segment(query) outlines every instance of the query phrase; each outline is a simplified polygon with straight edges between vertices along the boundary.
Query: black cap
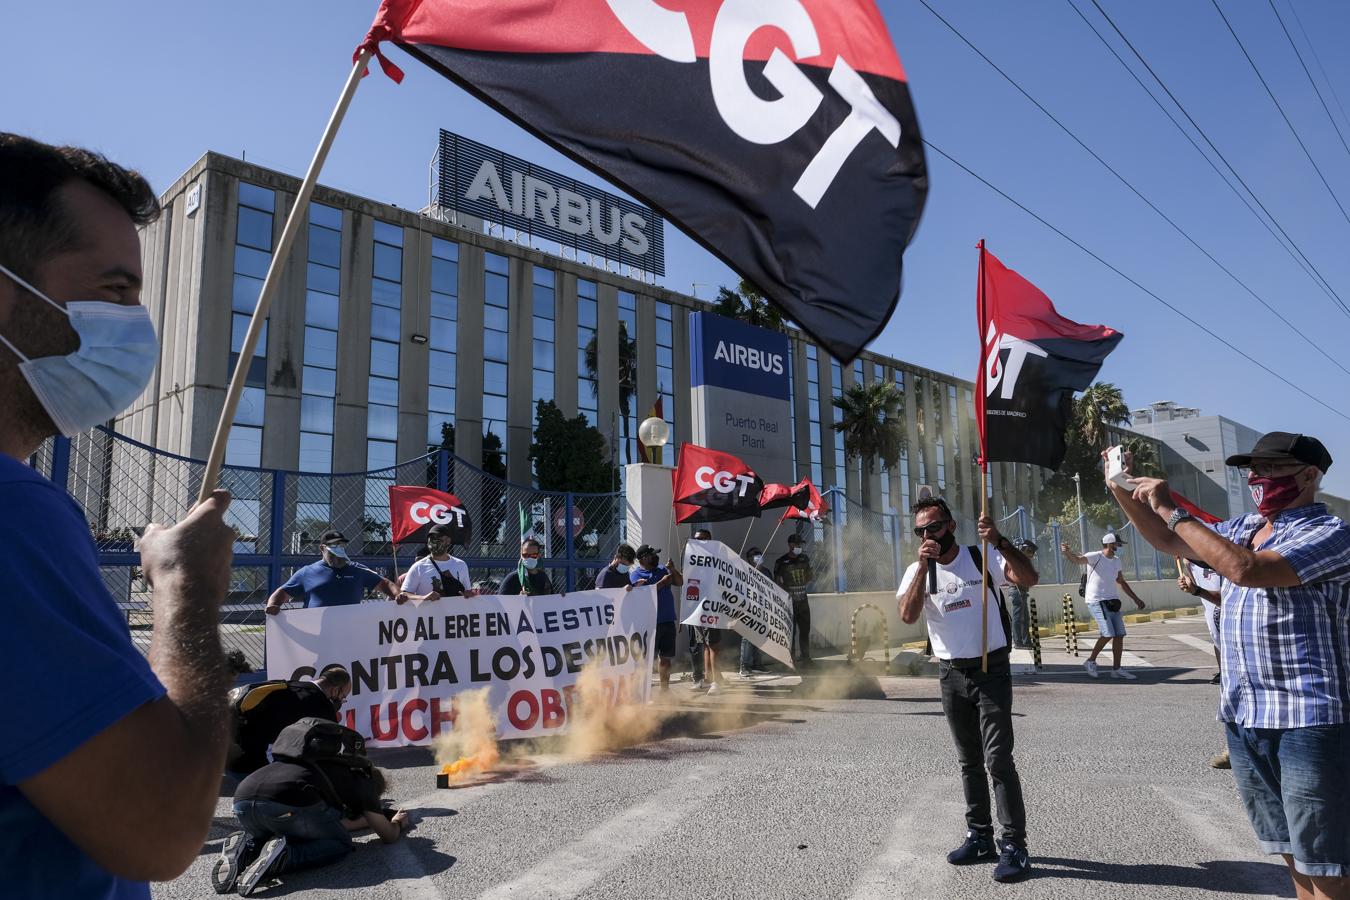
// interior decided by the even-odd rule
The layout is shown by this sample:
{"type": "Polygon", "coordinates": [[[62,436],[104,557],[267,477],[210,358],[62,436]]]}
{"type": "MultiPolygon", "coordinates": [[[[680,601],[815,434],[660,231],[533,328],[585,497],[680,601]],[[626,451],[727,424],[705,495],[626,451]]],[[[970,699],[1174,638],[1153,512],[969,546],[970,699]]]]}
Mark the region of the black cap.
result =
{"type": "Polygon", "coordinates": [[[335,530],[329,530],[322,535],[321,544],[325,545],[329,545],[341,543],[347,543],[348,539],[344,536],[342,532],[335,530]]]}
{"type": "Polygon", "coordinates": [[[1260,437],[1251,451],[1245,454],[1239,454],[1228,457],[1225,462],[1229,466],[1245,467],[1256,461],[1281,461],[1296,462],[1314,466],[1325,473],[1332,463],[1332,458],[1322,443],[1317,439],[1306,435],[1283,432],[1270,432],[1260,437]]]}
{"type": "Polygon", "coordinates": [[[1019,550],[1025,553],[1029,552],[1035,554],[1038,549],[1037,545],[1031,540],[1023,540],[1017,545],[1019,550]]]}
{"type": "Polygon", "coordinates": [[[636,559],[640,560],[645,557],[651,555],[659,556],[661,552],[661,548],[655,548],[647,544],[642,544],[637,550],[635,556],[636,559]]]}
{"type": "Polygon", "coordinates": [[[432,526],[428,531],[428,537],[444,537],[452,539],[455,538],[456,528],[448,523],[441,523],[432,526]]]}
{"type": "Polygon", "coordinates": [[[790,544],[804,544],[804,539],[799,534],[793,533],[788,536],[787,541],[790,544]]]}

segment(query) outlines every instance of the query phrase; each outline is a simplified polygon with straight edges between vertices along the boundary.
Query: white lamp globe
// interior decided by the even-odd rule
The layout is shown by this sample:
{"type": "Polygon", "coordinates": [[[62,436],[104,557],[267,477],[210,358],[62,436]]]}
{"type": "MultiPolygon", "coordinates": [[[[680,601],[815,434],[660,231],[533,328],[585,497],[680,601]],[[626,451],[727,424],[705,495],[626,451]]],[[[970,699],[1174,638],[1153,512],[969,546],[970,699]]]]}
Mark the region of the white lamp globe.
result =
{"type": "Polygon", "coordinates": [[[663,447],[670,441],[670,425],[659,417],[653,416],[643,421],[639,426],[638,435],[643,444],[649,447],[663,447]]]}

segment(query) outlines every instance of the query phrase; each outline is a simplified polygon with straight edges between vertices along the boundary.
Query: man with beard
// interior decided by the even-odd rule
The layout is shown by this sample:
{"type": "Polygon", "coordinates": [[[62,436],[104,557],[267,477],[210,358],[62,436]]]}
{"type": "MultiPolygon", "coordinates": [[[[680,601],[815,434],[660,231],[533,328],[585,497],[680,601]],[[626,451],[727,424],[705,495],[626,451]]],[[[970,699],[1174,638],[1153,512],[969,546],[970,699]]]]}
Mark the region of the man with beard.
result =
{"type": "Polygon", "coordinates": [[[351,561],[346,549],[347,539],[340,531],[330,530],[321,537],[321,560],[296,570],[289,580],[275,591],[268,599],[265,611],[272,616],[278,614],[287,599],[302,601],[307,608],[313,608],[359,604],[368,590],[378,587],[390,600],[400,599],[398,590],[394,584],[369,568],[351,561]]]}

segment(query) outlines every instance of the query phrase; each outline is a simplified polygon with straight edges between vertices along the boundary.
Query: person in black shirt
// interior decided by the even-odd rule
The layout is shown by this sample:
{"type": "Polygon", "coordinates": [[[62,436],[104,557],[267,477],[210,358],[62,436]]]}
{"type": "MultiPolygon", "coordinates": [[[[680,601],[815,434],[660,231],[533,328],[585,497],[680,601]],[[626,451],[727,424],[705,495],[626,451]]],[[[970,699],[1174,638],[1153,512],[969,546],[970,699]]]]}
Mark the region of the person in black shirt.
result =
{"type": "Polygon", "coordinates": [[[236,726],[233,756],[227,761],[227,772],[240,778],[268,764],[267,751],[283,729],[305,717],[316,717],[338,722],[338,711],[351,692],[351,679],[347,670],[339,665],[331,665],[322,670],[315,681],[293,681],[282,684],[259,685],[248,692],[241,703],[241,716],[236,726]]]}
{"type": "Polygon", "coordinates": [[[537,570],[543,550],[538,541],[531,538],[522,542],[520,563],[516,571],[511,572],[502,582],[498,591],[498,595],[517,595],[524,594],[533,596],[554,594],[550,579],[544,572],[537,570]]]}
{"type": "Polygon", "coordinates": [[[597,578],[597,588],[610,588],[623,587],[629,590],[633,589],[629,573],[635,560],[635,551],[633,547],[625,543],[621,543],[617,547],[610,565],[601,570],[597,578]]]}
{"type": "Polygon", "coordinates": [[[238,892],[246,897],[265,880],[287,872],[324,865],[352,851],[351,832],[371,828],[385,844],[396,842],[410,824],[406,811],[391,813],[380,803],[387,784],[383,772],[375,767],[367,777],[341,763],[318,761],[306,764],[277,760],[246,777],[234,794],[233,809],[244,831],[229,836],[222,853],[223,871],[212,877],[218,894],[236,887],[236,872],[238,892]]]}
{"type": "Polygon", "coordinates": [[[793,616],[799,651],[797,655],[798,665],[806,669],[812,665],[810,650],[810,635],[811,619],[808,592],[814,578],[809,557],[803,550],[804,541],[800,535],[793,534],[788,537],[789,552],[777,558],[774,567],[774,577],[778,584],[788,591],[793,605],[793,616]]]}

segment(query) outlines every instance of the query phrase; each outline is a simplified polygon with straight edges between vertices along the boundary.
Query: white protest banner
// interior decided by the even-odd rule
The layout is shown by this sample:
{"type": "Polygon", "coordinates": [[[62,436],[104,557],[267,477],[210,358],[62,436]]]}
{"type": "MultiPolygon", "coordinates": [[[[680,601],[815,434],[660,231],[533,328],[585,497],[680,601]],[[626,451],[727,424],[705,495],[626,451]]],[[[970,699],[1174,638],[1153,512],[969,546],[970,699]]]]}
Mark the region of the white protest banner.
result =
{"type": "Polygon", "coordinates": [[[646,703],[650,693],[651,650],[656,616],[656,589],[649,587],[578,592],[563,596],[484,596],[403,604],[377,603],[284,611],[267,619],[267,677],[286,680],[312,675],[332,662],[346,666],[352,677],[352,693],[343,712],[344,724],[365,736],[373,748],[425,744],[454,726],[456,693],[486,687],[497,718],[498,738],[520,738],[562,733],[567,727],[574,688],[584,666],[599,666],[605,702],[613,705],[646,703]]]}
{"type": "Polygon", "coordinates": [[[754,645],[789,667],[793,667],[791,648],[792,611],[790,596],[766,574],[753,566],[720,541],[690,539],[686,545],[684,569],[687,596],[692,596],[696,588],[702,600],[684,618],[685,625],[729,629],[749,639],[754,645]]]}

